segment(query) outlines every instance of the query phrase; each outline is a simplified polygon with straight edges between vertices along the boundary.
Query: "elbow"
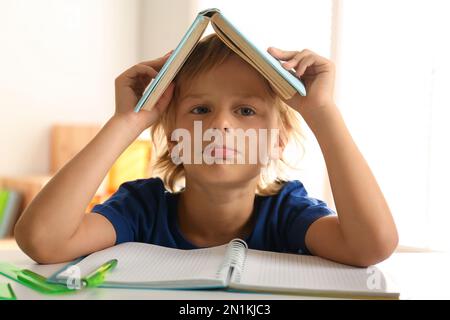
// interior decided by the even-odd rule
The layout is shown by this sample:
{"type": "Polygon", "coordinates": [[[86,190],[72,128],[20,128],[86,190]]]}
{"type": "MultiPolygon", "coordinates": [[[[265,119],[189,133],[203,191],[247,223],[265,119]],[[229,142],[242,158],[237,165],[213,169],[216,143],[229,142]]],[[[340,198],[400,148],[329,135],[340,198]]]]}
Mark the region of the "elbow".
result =
{"type": "Polygon", "coordinates": [[[398,246],[399,240],[398,234],[396,230],[387,234],[383,234],[371,241],[370,245],[363,249],[359,249],[355,255],[355,266],[364,267],[369,267],[377,264],[389,258],[398,246]]]}
{"type": "Polygon", "coordinates": [[[44,236],[39,232],[30,228],[25,224],[19,221],[14,228],[14,237],[18,245],[23,252],[38,264],[45,264],[56,263],[52,254],[52,249],[48,242],[46,241],[44,236]]]}
{"type": "Polygon", "coordinates": [[[32,243],[34,242],[30,241],[29,233],[30,235],[29,228],[21,221],[23,220],[20,220],[15,224],[14,229],[14,237],[16,241],[16,242],[22,251],[28,255],[28,253],[32,243]]]}

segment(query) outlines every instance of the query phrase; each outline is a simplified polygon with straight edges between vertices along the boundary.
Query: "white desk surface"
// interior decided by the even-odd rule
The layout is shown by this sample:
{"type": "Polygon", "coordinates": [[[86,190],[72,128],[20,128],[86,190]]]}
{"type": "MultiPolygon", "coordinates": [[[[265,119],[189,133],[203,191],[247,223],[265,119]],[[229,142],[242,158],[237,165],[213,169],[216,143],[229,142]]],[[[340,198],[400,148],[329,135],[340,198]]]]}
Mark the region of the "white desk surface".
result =
{"type": "MultiPolygon", "coordinates": [[[[450,299],[450,277],[448,273],[450,269],[450,254],[438,252],[396,252],[388,259],[377,265],[389,277],[394,280],[401,293],[401,299],[450,299]]],[[[296,295],[238,293],[222,291],[202,290],[167,290],[115,289],[97,288],[81,290],[74,294],[53,296],[40,294],[0,274],[0,283],[11,283],[18,299],[129,299],[133,300],[148,299],[175,299],[212,300],[216,299],[223,300],[245,300],[254,299],[258,300],[287,299],[317,299],[317,297],[312,297],[296,295]]],[[[65,264],[45,265],[38,265],[19,249],[15,242],[11,240],[0,240],[0,261],[11,263],[19,267],[26,268],[48,277],[65,264]]]]}

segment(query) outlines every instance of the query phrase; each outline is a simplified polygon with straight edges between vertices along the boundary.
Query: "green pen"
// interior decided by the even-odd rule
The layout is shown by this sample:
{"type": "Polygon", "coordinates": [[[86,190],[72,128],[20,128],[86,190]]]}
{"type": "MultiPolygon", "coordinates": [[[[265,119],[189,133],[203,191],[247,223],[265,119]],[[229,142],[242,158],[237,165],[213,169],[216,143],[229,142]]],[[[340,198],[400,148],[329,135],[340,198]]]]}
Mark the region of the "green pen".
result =
{"type": "Polygon", "coordinates": [[[75,290],[69,289],[64,285],[58,284],[48,283],[46,278],[30,270],[26,269],[21,269],[13,265],[8,263],[0,262],[0,274],[1,274],[28,287],[41,293],[48,294],[55,294],[75,292],[75,290]]]}
{"type": "Polygon", "coordinates": [[[21,283],[29,287],[42,293],[49,294],[59,294],[73,292],[75,291],[66,287],[65,285],[59,284],[48,283],[46,278],[30,270],[24,269],[17,274],[17,280],[21,283]]]}
{"type": "Polygon", "coordinates": [[[83,287],[95,287],[99,285],[104,282],[107,272],[112,271],[117,265],[118,261],[117,259],[113,259],[108,261],[102,265],[97,269],[90,274],[80,280],[82,280],[83,287]]]}
{"type": "Polygon", "coordinates": [[[17,298],[14,292],[10,283],[5,284],[1,283],[0,284],[0,300],[16,300],[17,298]]]}

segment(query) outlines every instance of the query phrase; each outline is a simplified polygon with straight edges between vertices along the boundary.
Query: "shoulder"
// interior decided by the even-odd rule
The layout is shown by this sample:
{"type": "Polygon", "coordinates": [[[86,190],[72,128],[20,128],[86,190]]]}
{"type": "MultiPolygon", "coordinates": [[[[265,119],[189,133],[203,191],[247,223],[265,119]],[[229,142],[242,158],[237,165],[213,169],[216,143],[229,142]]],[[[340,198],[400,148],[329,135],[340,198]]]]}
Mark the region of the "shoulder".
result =
{"type": "Polygon", "coordinates": [[[311,206],[318,206],[327,207],[327,204],[323,200],[316,198],[310,196],[302,182],[298,180],[292,180],[287,183],[285,193],[288,197],[291,202],[292,200],[294,204],[301,204],[311,206]]]}
{"type": "Polygon", "coordinates": [[[277,221],[285,221],[287,222],[297,217],[310,215],[318,216],[334,213],[332,209],[322,200],[310,196],[307,191],[303,183],[299,180],[282,181],[283,185],[277,194],[269,196],[263,196],[261,200],[265,209],[270,211],[270,215],[275,216],[280,220],[277,221]]]}
{"type": "Polygon", "coordinates": [[[155,207],[163,200],[166,191],[163,181],[159,178],[147,178],[145,179],[139,179],[122,183],[116,192],[101,205],[96,205],[93,210],[109,210],[114,209],[117,211],[128,212],[128,214],[140,212],[149,212],[149,210],[154,211],[155,207]]]}
{"type": "Polygon", "coordinates": [[[152,196],[159,197],[164,194],[167,190],[166,191],[163,181],[158,177],[154,177],[156,178],[139,179],[122,183],[119,187],[114,196],[124,198],[145,196],[147,198],[152,196]]]}
{"type": "Polygon", "coordinates": [[[307,196],[307,192],[303,184],[300,180],[291,180],[289,181],[282,181],[283,185],[278,194],[280,196],[286,197],[287,196],[291,196],[298,197],[307,196]]]}
{"type": "Polygon", "coordinates": [[[164,191],[167,189],[165,189],[163,181],[158,177],[153,177],[151,178],[139,179],[125,182],[121,184],[118,190],[118,191],[127,192],[146,190],[160,191],[164,191]]]}
{"type": "Polygon", "coordinates": [[[108,199],[101,204],[94,206],[91,211],[94,213],[101,214],[109,220],[115,229],[116,233],[116,244],[129,241],[142,241],[145,236],[152,236],[148,228],[153,226],[158,217],[158,213],[162,212],[166,208],[162,205],[164,202],[164,194],[166,190],[164,186],[163,181],[159,178],[149,178],[147,179],[140,179],[126,182],[121,184],[117,191],[108,199]]]}
{"type": "Polygon", "coordinates": [[[323,200],[309,196],[305,187],[301,181],[297,180],[290,181],[285,181],[282,187],[277,194],[266,197],[262,197],[262,204],[261,211],[267,222],[268,220],[272,237],[271,237],[275,251],[310,254],[305,242],[306,233],[310,225],[318,219],[335,213],[323,200]]]}
{"type": "Polygon", "coordinates": [[[281,183],[283,184],[278,193],[273,195],[269,197],[278,202],[283,202],[283,204],[287,204],[291,202],[298,204],[307,201],[312,204],[323,204],[324,202],[318,199],[312,198],[309,195],[303,183],[299,180],[292,180],[288,181],[282,181],[281,183]]]}

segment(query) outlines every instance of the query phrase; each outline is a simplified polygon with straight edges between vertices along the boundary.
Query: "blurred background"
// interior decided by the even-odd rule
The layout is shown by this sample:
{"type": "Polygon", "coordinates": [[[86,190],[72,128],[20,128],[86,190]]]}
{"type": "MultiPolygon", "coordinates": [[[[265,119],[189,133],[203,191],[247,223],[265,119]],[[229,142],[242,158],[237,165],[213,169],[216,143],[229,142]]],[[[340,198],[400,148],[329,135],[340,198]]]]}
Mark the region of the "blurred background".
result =
{"type": "MultiPolygon", "coordinates": [[[[175,48],[199,10],[216,6],[257,45],[263,49],[273,46],[288,50],[300,50],[307,48],[334,61],[337,67],[336,99],[353,136],[370,165],[389,203],[399,230],[401,248],[450,250],[449,170],[450,100],[448,95],[450,80],[449,2],[444,0],[304,0],[250,1],[216,0],[0,0],[0,213],[0,237],[10,237],[13,223],[22,209],[61,166],[73,157],[98,131],[114,112],[114,79],[127,68],[141,61],[156,58],[175,48]]],[[[152,170],[146,165],[151,154],[148,141],[149,137],[144,133],[118,160],[104,181],[91,205],[105,199],[121,182],[150,175],[152,170]]],[[[332,196],[323,159],[315,138],[306,127],[306,154],[300,163],[300,170],[292,173],[292,178],[300,179],[312,196],[323,199],[334,209],[332,196]]]]}

